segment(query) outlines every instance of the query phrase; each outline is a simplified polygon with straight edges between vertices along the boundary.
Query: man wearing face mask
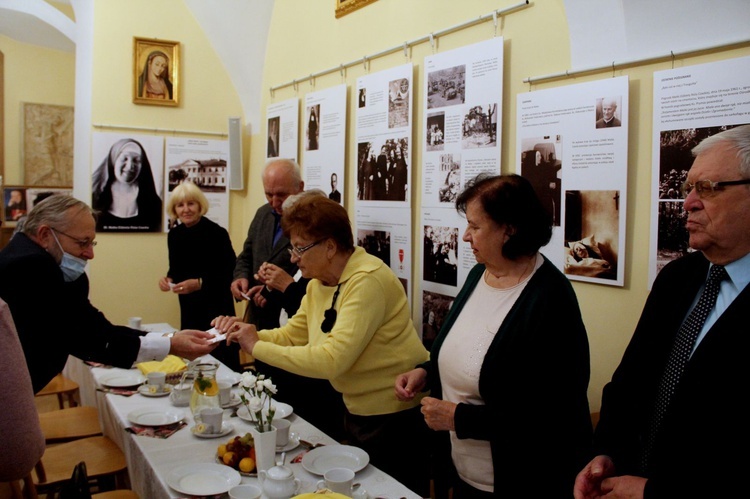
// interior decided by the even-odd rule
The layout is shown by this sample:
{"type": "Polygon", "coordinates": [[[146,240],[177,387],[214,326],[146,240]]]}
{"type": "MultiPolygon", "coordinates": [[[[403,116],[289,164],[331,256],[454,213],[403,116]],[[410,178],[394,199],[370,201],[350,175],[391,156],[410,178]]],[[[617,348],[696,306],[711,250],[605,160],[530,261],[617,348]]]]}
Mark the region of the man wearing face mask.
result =
{"type": "Polygon", "coordinates": [[[22,232],[16,234],[0,253],[0,297],[8,304],[16,325],[35,393],[42,389],[57,374],[62,371],[69,355],[128,369],[138,362],[163,359],[168,353],[191,359],[210,353],[216,345],[207,343],[211,335],[203,331],[184,330],[170,337],[146,338],[143,332],[110,323],[103,314],[88,301],[89,283],[85,272],[86,262],[94,257],[96,223],[93,210],[83,202],[67,195],[54,195],[35,205],[25,221],[22,232]]]}

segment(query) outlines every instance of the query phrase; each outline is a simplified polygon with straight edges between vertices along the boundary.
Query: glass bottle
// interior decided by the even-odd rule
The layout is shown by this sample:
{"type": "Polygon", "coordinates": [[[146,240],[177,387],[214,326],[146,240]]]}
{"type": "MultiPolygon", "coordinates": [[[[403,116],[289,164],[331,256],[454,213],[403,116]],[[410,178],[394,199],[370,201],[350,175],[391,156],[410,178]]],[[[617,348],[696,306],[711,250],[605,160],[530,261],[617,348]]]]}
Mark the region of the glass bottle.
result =
{"type": "Polygon", "coordinates": [[[202,362],[191,367],[194,377],[192,394],[190,402],[190,407],[193,417],[196,422],[200,422],[200,413],[203,408],[220,407],[219,392],[218,384],[216,380],[216,374],[219,366],[215,363],[202,362]]]}

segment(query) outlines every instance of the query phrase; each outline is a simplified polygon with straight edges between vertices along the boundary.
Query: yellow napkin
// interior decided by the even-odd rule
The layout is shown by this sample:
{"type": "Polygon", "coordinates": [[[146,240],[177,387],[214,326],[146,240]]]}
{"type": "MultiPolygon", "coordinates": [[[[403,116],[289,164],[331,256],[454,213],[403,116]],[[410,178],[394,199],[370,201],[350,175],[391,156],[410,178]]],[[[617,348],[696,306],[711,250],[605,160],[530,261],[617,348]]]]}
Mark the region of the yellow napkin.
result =
{"type": "Polygon", "coordinates": [[[307,493],[295,496],[291,499],[320,499],[324,498],[341,499],[349,499],[349,497],[342,494],[337,493],[333,492],[328,489],[321,489],[314,493],[307,493]]]}
{"type": "Polygon", "coordinates": [[[163,361],[148,361],[137,364],[138,369],[145,375],[151,372],[163,372],[168,374],[178,372],[185,370],[188,367],[182,359],[174,355],[168,355],[163,361]]]}

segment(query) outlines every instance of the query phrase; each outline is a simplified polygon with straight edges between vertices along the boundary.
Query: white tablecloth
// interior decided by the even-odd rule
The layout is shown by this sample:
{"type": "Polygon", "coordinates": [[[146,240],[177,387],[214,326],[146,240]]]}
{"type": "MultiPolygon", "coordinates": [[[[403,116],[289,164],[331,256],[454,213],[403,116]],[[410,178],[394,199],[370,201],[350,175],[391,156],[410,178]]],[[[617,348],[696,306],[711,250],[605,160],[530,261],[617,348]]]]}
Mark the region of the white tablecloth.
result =
{"type": "MultiPolygon", "coordinates": [[[[237,417],[229,417],[231,410],[225,410],[225,421],[229,421],[234,427],[234,431],[223,437],[215,439],[204,439],[194,436],[190,430],[194,423],[189,407],[177,408],[172,405],[169,397],[148,397],[138,394],[129,397],[96,391],[100,377],[116,372],[117,368],[91,368],[78,359],[71,357],[65,371],[67,375],[80,384],[83,405],[98,406],[104,434],[116,442],[126,455],[131,485],[141,498],[152,499],[182,497],[167,485],[166,478],[169,472],[178,466],[193,463],[215,463],[217,446],[236,435],[243,435],[250,430],[250,424],[237,417]],[[183,411],[188,425],[166,439],[135,435],[124,430],[132,424],[128,420],[128,413],[138,409],[156,407],[183,411]]],[[[416,498],[420,497],[388,475],[369,464],[356,474],[355,480],[367,491],[370,497],[399,498],[416,498]]],[[[337,444],[337,442],[297,415],[293,413],[289,418],[292,423],[291,431],[297,433],[301,439],[314,443],[337,444]]],[[[292,459],[306,450],[301,446],[287,453],[286,463],[301,482],[300,493],[313,492],[317,483],[322,477],[308,472],[298,463],[291,464],[292,459]]],[[[221,364],[216,378],[221,378],[232,372],[221,364]]],[[[259,485],[256,477],[242,477],[242,483],[251,483],[259,485]]],[[[406,449],[399,449],[394,452],[404,452],[406,449]]]]}

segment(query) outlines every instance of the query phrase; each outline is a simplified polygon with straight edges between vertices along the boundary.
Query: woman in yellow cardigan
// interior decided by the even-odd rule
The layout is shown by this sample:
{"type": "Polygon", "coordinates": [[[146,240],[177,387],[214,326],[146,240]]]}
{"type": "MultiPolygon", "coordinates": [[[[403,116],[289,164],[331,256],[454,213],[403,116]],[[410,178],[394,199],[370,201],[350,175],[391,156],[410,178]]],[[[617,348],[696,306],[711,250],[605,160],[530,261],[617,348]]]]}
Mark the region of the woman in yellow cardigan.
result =
{"type": "Polygon", "coordinates": [[[428,353],[421,343],[412,322],[407,297],[398,278],[381,260],[354,246],[351,225],[345,209],[336,202],[315,195],[298,200],[282,217],[282,227],[292,244],[292,260],[300,269],[303,277],[312,279],[298,311],[285,325],[277,329],[257,331],[253,325],[242,323],[233,317],[219,317],[214,322],[215,328],[228,333],[227,342],[238,342],[244,351],[259,360],[297,374],[329,380],[335,389],[341,393],[346,406],[345,431],[348,442],[367,451],[373,464],[425,497],[429,495],[427,458],[417,459],[402,450],[405,443],[416,449],[426,449],[428,432],[420,411],[420,397],[407,401],[397,400],[392,389],[397,375],[428,359],[428,353]]]}

